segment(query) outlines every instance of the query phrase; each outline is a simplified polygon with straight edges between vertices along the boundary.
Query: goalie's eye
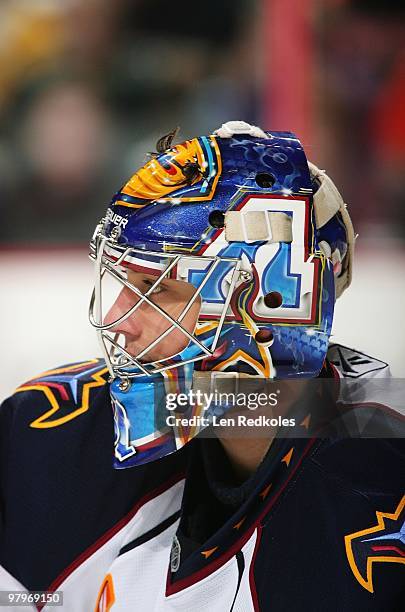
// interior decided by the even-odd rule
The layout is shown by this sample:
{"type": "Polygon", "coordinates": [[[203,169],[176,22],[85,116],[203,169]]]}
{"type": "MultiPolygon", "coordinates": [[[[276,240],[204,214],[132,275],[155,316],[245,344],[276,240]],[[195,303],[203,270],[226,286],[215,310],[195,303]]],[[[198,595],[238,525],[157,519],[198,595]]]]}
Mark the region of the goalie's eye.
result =
{"type": "MultiPolygon", "coordinates": [[[[164,286],[161,285],[163,284],[160,284],[154,288],[153,291],[151,291],[149,295],[151,295],[159,293],[163,291],[164,291],[164,286]]],[[[156,282],[149,279],[143,279],[142,281],[143,283],[146,287],[148,289],[153,286],[153,284],[156,282]]]]}

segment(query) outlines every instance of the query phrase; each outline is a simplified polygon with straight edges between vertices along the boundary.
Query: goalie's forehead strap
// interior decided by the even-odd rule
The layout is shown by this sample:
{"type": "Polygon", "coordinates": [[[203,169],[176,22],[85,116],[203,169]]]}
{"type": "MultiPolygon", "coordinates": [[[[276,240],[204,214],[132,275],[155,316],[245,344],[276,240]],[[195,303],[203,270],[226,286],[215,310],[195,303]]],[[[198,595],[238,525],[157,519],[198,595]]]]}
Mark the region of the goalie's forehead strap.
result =
{"type": "Polygon", "coordinates": [[[235,241],[251,243],[257,241],[266,241],[271,243],[280,242],[292,242],[292,222],[291,217],[282,212],[260,211],[249,211],[245,212],[243,211],[229,211],[225,213],[225,237],[228,242],[235,241]]]}
{"type": "Polygon", "coordinates": [[[350,284],[352,279],[352,270],[353,264],[355,236],[353,226],[345,204],[341,195],[334,183],[324,170],[320,170],[316,165],[308,161],[308,164],[311,176],[315,178],[320,186],[314,194],[314,202],[315,220],[317,229],[321,229],[333,216],[339,212],[341,216],[346,229],[347,245],[347,252],[342,264],[342,270],[339,276],[335,278],[336,294],[338,298],[350,284]]]}

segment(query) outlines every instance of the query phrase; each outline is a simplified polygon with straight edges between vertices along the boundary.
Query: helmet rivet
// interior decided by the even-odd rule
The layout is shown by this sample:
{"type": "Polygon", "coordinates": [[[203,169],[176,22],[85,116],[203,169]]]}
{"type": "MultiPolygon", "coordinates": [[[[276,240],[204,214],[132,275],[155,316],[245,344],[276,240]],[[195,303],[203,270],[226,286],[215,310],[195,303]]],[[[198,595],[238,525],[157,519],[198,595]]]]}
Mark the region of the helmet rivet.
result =
{"type": "Polygon", "coordinates": [[[110,233],[110,239],[114,241],[118,239],[121,234],[121,228],[118,226],[114,226],[116,227],[113,227],[110,233]]]}
{"type": "Polygon", "coordinates": [[[262,172],[264,173],[260,173],[256,174],[255,180],[258,186],[262,188],[266,188],[268,189],[272,188],[276,180],[274,176],[272,174],[262,172]]]}
{"type": "Polygon", "coordinates": [[[124,392],[128,391],[130,389],[131,385],[129,379],[122,379],[119,384],[118,386],[121,391],[124,392]]]}
{"type": "Polygon", "coordinates": [[[277,308],[281,306],[282,302],[282,296],[280,292],[276,291],[271,291],[264,296],[264,301],[265,305],[269,308],[277,308]]]}
{"type": "Polygon", "coordinates": [[[273,339],[273,334],[271,330],[267,329],[260,329],[255,335],[255,341],[258,343],[262,344],[271,342],[273,339]]]}
{"type": "Polygon", "coordinates": [[[223,228],[225,223],[225,215],[223,211],[219,210],[213,210],[209,215],[208,220],[211,226],[214,227],[219,228],[223,228]]]}
{"type": "Polygon", "coordinates": [[[252,279],[252,275],[249,271],[241,270],[239,274],[240,275],[240,279],[244,282],[247,282],[251,280],[252,279]]]}

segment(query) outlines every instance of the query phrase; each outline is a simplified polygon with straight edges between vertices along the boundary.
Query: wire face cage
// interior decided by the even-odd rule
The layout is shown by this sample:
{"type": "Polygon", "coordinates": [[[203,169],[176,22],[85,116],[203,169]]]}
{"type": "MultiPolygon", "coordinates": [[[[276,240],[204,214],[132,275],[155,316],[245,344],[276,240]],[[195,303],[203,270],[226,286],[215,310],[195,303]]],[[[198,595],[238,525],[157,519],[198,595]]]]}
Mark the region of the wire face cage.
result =
{"type": "Polygon", "coordinates": [[[118,245],[114,236],[108,237],[99,230],[92,239],[90,256],[96,263],[96,279],[90,302],[89,317],[91,324],[96,328],[104,356],[112,376],[129,379],[142,375],[150,375],[174,368],[187,363],[200,361],[214,354],[222,328],[230,306],[230,301],[237,282],[246,278],[241,272],[241,262],[239,258],[208,256],[197,256],[151,251],[118,245]],[[163,331],[134,354],[129,351],[120,330],[127,321],[138,316],[143,310],[143,320],[147,313],[163,331]],[[149,357],[161,342],[175,331],[182,336],[182,350],[157,358],[149,357]],[[113,318],[109,315],[107,304],[115,303],[119,294],[116,290],[127,293],[126,310],[113,318]],[[174,298],[180,298],[173,313],[173,306],[165,309],[159,296],[163,290],[172,292],[174,298]],[[206,324],[210,321],[214,332],[201,340],[197,320],[206,324]],[[193,310],[195,314],[191,330],[184,323],[193,310]],[[115,281],[115,292],[106,290],[107,279],[115,281]],[[215,303],[209,298],[216,294],[215,303]]]}

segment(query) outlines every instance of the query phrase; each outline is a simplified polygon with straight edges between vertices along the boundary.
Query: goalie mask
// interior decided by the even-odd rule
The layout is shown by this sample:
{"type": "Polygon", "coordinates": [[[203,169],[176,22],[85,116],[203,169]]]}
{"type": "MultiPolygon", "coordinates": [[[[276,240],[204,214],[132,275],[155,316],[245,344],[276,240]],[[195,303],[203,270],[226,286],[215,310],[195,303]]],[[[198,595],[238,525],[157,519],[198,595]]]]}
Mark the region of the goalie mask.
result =
{"type": "MultiPolygon", "coordinates": [[[[178,450],[201,430],[198,426],[167,425],[167,394],[177,394],[208,387],[212,390],[216,375],[234,380],[241,376],[277,379],[316,377],[324,363],[332,324],[335,299],[350,284],[354,233],[348,214],[339,192],[326,174],[308,161],[299,141],[291,132],[267,132],[240,121],[225,123],[216,133],[172,145],[173,134],[158,142],[158,152],[115,195],[91,242],[91,257],[95,260],[96,280],[90,306],[90,321],[97,331],[110,374],[115,427],[115,467],[125,467],[153,460],[178,450]]],[[[202,403],[196,402],[175,409],[188,417],[211,414],[202,403]]]]}

